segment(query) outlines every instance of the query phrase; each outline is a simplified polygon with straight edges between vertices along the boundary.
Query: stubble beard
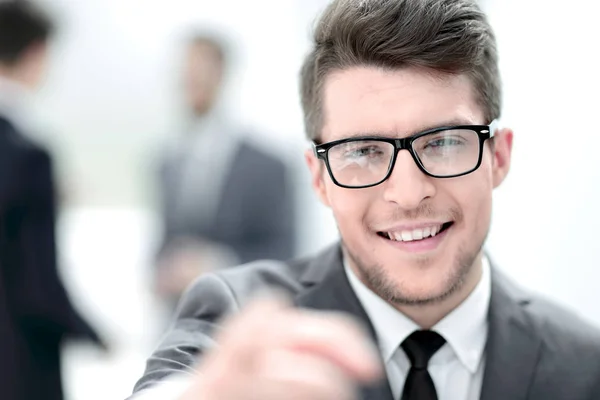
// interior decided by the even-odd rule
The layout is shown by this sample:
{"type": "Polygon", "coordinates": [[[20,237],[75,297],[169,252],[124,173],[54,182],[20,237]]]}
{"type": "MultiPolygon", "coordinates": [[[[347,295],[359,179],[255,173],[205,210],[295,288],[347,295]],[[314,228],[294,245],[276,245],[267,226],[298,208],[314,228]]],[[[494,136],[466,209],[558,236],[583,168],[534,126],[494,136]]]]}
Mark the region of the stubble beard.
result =
{"type": "MultiPolygon", "coordinates": [[[[422,306],[434,304],[442,302],[460,290],[464,286],[466,279],[475,267],[477,259],[480,255],[487,236],[487,230],[486,233],[476,246],[469,248],[463,246],[459,247],[453,261],[453,266],[449,274],[445,278],[445,282],[444,289],[439,293],[432,293],[426,296],[420,297],[416,297],[406,293],[394,281],[380,264],[373,264],[369,266],[355,253],[351,251],[347,245],[343,244],[344,250],[356,267],[360,279],[372,291],[387,302],[399,306],[422,306]]],[[[417,262],[425,266],[431,262],[431,258],[424,257],[417,262]]]]}

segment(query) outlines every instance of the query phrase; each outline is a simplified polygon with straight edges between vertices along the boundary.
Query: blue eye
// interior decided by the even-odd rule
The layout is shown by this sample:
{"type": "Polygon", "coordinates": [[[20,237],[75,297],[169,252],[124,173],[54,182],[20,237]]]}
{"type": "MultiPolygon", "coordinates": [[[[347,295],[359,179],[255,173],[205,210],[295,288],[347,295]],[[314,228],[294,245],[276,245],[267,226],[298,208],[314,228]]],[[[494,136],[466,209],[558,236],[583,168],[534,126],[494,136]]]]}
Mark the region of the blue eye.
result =
{"type": "Polygon", "coordinates": [[[435,148],[446,147],[459,146],[464,144],[464,141],[460,140],[459,138],[447,137],[441,137],[428,142],[426,146],[424,147],[431,147],[435,148]]]}
{"type": "Polygon", "coordinates": [[[355,157],[376,156],[380,156],[378,155],[384,154],[383,153],[380,148],[379,148],[375,146],[364,146],[366,147],[359,148],[352,150],[348,151],[346,155],[349,157],[355,157]]]}

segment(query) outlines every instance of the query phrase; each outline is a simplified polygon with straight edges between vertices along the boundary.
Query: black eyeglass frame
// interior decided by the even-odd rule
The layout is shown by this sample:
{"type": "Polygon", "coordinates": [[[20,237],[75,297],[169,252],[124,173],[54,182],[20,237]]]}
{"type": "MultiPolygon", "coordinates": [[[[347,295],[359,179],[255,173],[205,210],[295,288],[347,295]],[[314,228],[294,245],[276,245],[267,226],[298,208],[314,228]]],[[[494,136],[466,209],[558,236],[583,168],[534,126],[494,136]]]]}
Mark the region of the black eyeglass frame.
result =
{"type": "Polygon", "coordinates": [[[350,189],[361,189],[376,186],[384,182],[390,177],[395,165],[399,151],[404,149],[408,151],[421,171],[428,176],[441,179],[458,177],[472,173],[480,167],[483,155],[483,148],[486,140],[493,138],[498,128],[498,121],[494,120],[488,125],[466,125],[446,126],[434,128],[403,138],[389,138],[377,136],[365,136],[342,139],[320,144],[313,141],[312,144],[314,153],[317,158],[323,160],[330,176],[335,185],[350,189]],[[388,170],[383,178],[379,181],[370,185],[354,186],[344,185],[337,181],[332,171],[329,163],[328,154],[329,150],[333,147],[340,144],[365,140],[372,141],[377,141],[392,144],[395,148],[388,170]],[[448,175],[436,175],[428,172],[412,146],[414,141],[421,137],[447,130],[470,130],[476,132],[479,138],[479,156],[476,164],[472,169],[458,174],[448,175]]]}

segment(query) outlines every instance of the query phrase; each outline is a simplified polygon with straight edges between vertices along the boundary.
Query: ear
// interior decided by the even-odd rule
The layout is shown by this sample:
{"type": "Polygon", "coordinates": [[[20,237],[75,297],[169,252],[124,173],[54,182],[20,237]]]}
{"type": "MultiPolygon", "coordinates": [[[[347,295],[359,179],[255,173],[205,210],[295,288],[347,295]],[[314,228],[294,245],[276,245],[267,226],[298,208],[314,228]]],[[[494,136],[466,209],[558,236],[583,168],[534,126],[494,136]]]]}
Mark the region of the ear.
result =
{"type": "Polygon", "coordinates": [[[512,150],[513,140],[513,130],[506,128],[502,128],[494,135],[493,152],[493,182],[494,188],[497,188],[504,180],[508,174],[510,167],[512,150]]]}
{"type": "Polygon", "coordinates": [[[325,174],[325,167],[323,162],[315,156],[313,149],[307,149],[305,152],[305,159],[309,169],[311,176],[311,182],[313,189],[321,201],[325,206],[329,207],[330,205],[328,198],[327,193],[324,174],[325,174]]]}

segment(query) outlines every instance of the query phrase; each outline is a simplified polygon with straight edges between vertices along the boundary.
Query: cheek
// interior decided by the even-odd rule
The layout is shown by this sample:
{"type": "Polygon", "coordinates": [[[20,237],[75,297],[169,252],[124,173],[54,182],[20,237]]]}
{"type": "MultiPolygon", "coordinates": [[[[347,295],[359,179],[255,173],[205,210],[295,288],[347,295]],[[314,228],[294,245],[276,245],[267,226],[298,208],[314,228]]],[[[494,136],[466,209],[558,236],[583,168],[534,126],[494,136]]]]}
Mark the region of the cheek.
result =
{"type": "Polygon", "coordinates": [[[363,222],[368,214],[373,200],[373,194],[371,190],[367,189],[347,189],[339,187],[329,181],[327,184],[327,197],[332,211],[339,227],[343,232],[346,228],[355,229],[363,224],[363,222]]]}
{"type": "Polygon", "coordinates": [[[464,223],[469,231],[474,231],[480,234],[485,234],[489,227],[491,215],[492,197],[493,184],[491,174],[485,167],[483,169],[465,177],[466,179],[454,188],[455,198],[460,205],[463,215],[464,223]]]}

